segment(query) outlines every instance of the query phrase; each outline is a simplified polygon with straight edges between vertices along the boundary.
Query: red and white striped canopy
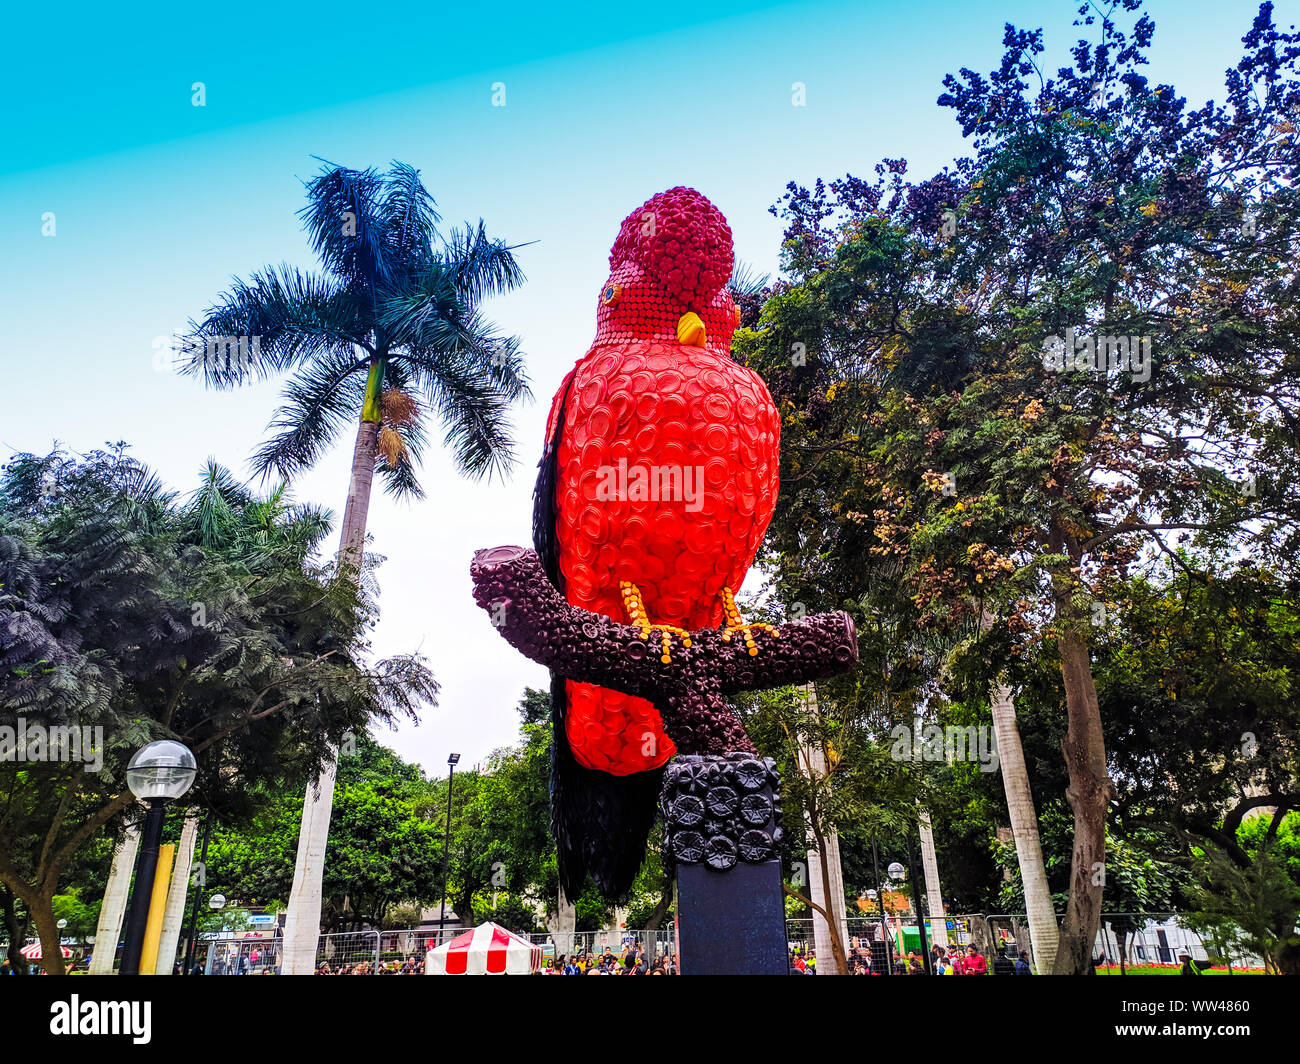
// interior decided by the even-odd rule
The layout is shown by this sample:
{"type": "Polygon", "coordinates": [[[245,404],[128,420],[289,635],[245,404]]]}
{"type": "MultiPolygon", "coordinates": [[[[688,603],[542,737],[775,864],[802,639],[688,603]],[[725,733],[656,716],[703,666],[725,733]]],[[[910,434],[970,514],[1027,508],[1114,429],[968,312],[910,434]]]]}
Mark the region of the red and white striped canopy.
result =
{"type": "Polygon", "coordinates": [[[488,975],[506,974],[525,975],[539,970],[542,963],[542,948],[491,922],[486,922],[442,945],[427,952],[425,970],[426,975],[488,975]]]}
{"type": "MultiPolygon", "coordinates": [[[[19,951],[23,957],[29,959],[42,959],[42,951],[40,943],[38,942],[24,947],[19,951]]],[[[73,956],[71,949],[60,945],[61,954],[66,960],[73,956]]]]}

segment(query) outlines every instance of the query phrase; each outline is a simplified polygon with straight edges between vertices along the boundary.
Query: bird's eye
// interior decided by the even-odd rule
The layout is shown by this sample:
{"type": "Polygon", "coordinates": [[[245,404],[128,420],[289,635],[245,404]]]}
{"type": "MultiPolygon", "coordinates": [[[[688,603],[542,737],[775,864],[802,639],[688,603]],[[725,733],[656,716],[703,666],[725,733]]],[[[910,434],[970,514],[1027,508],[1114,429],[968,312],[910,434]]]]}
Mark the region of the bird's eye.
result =
{"type": "Polygon", "coordinates": [[[607,306],[612,306],[617,303],[621,295],[621,286],[617,284],[609,284],[603,291],[601,295],[601,304],[607,306]]]}

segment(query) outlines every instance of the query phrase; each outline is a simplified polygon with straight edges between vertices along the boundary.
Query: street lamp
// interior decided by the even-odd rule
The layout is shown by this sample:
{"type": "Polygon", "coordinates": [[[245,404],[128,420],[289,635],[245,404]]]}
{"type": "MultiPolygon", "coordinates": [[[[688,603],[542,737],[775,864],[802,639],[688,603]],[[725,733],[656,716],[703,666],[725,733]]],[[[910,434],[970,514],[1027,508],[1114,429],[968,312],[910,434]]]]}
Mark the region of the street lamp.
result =
{"type": "Polygon", "coordinates": [[[448,805],[444,846],[443,874],[442,879],[442,898],[440,908],[439,933],[441,937],[445,924],[445,908],[448,868],[451,813],[452,787],[455,767],[459,761],[460,757],[459,753],[451,753],[448,758],[449,772],[448,797],[448,805]]]}
{"type": "Polygon", "coordinates": [[[894,882],[902,882],[906,876],[906,870],[902,864],[898,862],[893,862],[887,868],[887,873],[890,880],[894,882]]]}
{"type": "Polygon", "coordinates": [[[141,843],[125,934],[125,944],[120,971],[121,975],[138,975],[164,824],[166,803],[182,796],[189,790],[197,773],[197,764],[192,752],[180,742],[161,740],[147,745],[136,752],[128,764],[126,774],[127,783],[133,794],[149,806],[141,835],[141,843]]]}
{"type": "MultiPolygon", "coordinates": [[[[885,906],[885,898],[880,878],[877,841],[873,836],[872,845],[873,869],[876,887],[873,892],[879,900],[880,907],[879,911],[881,927],[881,941],[884,958],[885,975],[894,975],[889,943],[889,929],[885,906]]],[[[873,953],[873,968],[877,959],[873,953]]]]}

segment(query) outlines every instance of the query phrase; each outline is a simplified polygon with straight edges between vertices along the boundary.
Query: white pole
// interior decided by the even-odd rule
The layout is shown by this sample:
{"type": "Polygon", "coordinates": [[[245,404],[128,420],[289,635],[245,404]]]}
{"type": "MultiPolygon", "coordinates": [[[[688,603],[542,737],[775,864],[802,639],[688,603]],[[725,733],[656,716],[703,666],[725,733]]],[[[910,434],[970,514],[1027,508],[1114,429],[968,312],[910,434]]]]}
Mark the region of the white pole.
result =
{"type": "Polygon", "coordinates": [[[176,855],[175,865],[166,900],[155,975],[172,975],[179,939],[186,915],[186,904],[199,819],[197,811],[191,811],[186,815],[176,855]]]}
{"type": "Polygon", "coordinates": [[[555,943],[557,954],[571,955],[573,951],[576,926],[576,905],[566,897],[562,884],[558,892],[556,917],[552,925],[552,936],[555,943]]]}
{"type": "MultiPolygon", "coordinates": [[[[825,828],[827,877],[823,878],[821,856],[814,836],[808,832],[808,864],[809,896],[828,910],[839,929],[840,939],[847,953],[848,935],[840,850],[838,832],[833,828],[825,828]]],[[[838,975],[829,921],[814,908],[812,916],[817,975],[838,975]]],[[[811,780],[823,779],[828,773],[825,751],[819,740],[805,745],[803,751],[811,780]]],[[[807,709],[814,718],[818,712],[817,695],[813,683],[804,687],[807,709]]]]}
{"type": "Polygon", "coordinates": [[[127,829],[123,838],[115,849],[107,885],[98,920],[89,974],[109,975],[113,973],[117,946],[121,932],[139,841],[139,824],[133,823],[127,829]]]}
{"type": "Polygon", "coordinates": [[[308,784],[296,856],[294,881],[289,898],[284,933],[284,955],[282,972],[287,975],[313,975],[320,932],[323,869],[331,815],[337,764],[337,759],[331,752],[317,784],[308,784]]]}
{"type": "Polygon", "coordinates": [[[927,912],[931,919],[931,943],[947,950],[948,944],[946,929],[946,920],[940,886],[940,881],[930,816],[927,810],[919,809],[918,814],[923,870],[927,900],[927,912]]]}

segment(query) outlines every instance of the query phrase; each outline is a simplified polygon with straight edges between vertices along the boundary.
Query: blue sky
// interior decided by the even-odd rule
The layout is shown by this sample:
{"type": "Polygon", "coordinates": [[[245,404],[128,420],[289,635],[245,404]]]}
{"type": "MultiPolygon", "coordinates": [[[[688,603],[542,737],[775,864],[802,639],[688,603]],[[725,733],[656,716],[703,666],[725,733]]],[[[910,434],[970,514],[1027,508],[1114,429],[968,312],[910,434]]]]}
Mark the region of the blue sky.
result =
{"type": "MultiPolygon", "coordinates": [[[[469,598],[468,561],[476,547],[529,541],[530,491],[549,397],[593,337],[595,301],[619,221],[649,195],[678,183],[698,187],[719,206],[734,228],[738,257],[765,271],[775,270],[781,224],[766,212],[788,182],[868,172],[881,157],[906,156],[914,174],[927,174],[965,151],[951,113],[935,106],[943,75],[964,66],[986,72],[998,63],[1003,22],[1045,27],[1053,67],[1075,39],[1072,2],[709,4],[528,4],[311,7],[246,4],[62,8],[57,18],[38,6],[7,16],[10,46],[0,77],[8,107],[0,152],[0,299],[6,324],[0,453],[47,450],[55,438],[80,451],[122,438],[173,487],[189,489],[209,454],[241,473],[276,404],[276,383],[215,394],[165,369],[164,338],[205,309],[230,280],[268,263],[314,264],[295,215],[316,155],[357,168],[400,159],[419,167],[447,222],[484,219],[493,234],[531,245],[519,253],[529,284],[488,307],[503,329],[521,336],[538,402],[517,413],[520,467],[508,483],[468,483],[434,450],[424,466],[429,500],[410,506],[379,497],[370,514],[375,549],[386,557],[376,651],[423,650],[443,684],[442,704],[417,725],[379,738],[438,773],[452,749],[472,763],[516,735],[515,706],[525,684],[544,685],[545,673],[507,648],[469,598]],[[193,83],[204,82],[207,106],[191,106],[193,83]],[[794,82],[806,85],[806,107],[790,102],[794,82]],[[505,84],[505,107],[492,106],[493,84],[505,84]],[[41,236],[45,212],[54,212],[55,236],[41,236]]],[[[1158,26],[1150,76],[1173,83],[1194,103],[1222,95],[1222,71],[1236,60],[1257,4],[1160,0],[1148,6],[1158,26]]],[[[296,485],[297,495],[342,512],[350,439],[296,485]]],[[[1295,22],[1300,3],[1277,3],[1276,21],[1295,22]]]]}

